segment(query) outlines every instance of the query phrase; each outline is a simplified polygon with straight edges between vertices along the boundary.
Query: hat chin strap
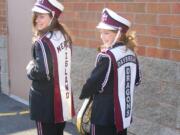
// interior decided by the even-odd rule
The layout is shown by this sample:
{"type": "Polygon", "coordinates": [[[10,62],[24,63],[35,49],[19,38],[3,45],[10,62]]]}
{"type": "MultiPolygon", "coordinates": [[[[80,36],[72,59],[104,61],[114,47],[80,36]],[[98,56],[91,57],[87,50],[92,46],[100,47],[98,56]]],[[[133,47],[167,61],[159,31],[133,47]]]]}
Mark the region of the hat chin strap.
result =
{"type": "Polygon", "coordinates": [[[122,30],[120,26],[118,29],[118,31],[115,37],[113,42],[109,45],[105,44],[105,48],[107,48],[105,50],[109,48],[109,49],[113,47],[113,46],[116,42],[121,34],[121,30],[122,30]]]}
{"type": "Polygon", "coordinates": [[[48,25],[49,27],[51,25],[53,18],[54,20],[55,13],[56,12],[52,11],[52,17],[48,25]]]}
{"type": "Polygon", "coordinates": [[[118,31],[115,38],[110,47],[111,49],[112,47],[116,42],[121,34],[121,30],[122,30],[119,26],[118,31]]]}

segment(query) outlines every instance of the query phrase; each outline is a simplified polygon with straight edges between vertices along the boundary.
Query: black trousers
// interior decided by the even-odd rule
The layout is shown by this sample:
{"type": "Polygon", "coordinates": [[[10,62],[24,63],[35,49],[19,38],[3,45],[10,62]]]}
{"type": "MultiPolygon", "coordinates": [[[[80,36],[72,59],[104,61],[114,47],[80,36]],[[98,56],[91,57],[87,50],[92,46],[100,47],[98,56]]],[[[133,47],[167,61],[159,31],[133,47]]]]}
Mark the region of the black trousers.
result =
{"type": "Polygon", "coordinates": [[[127,135],[127,129],[125,129],[121,132],[119,133],[116,132],[116,127],[114,126],[110,126],[112,127],[108,126],[92,125],[94,124],[91,125],[90,135],[127,135]]]}
{"type": "Polygon", "coordinates": [[[63,135],[63,133],[65,126],[66,123],[65,122],[63,123],[53,124],[55,123],[45,123],[37,121],[36,122],[36,123],[38,135],[63,135]]]}

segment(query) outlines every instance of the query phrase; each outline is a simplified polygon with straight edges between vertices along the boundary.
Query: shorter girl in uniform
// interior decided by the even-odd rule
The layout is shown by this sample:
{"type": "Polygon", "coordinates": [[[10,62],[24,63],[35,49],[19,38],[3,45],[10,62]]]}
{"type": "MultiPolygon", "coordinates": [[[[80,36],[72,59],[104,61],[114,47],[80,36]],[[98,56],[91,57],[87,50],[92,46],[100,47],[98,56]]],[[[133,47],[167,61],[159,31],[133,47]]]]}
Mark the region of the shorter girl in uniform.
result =
{"type": "Polygon", "coordinates": [[[133,33],[127,37],[127,32],[131,25],[130,21],[120,16],[112,10],[107,8],[103,9],[101,21],[97,27],[100,31],[100,36],[103,43],[100,53],[98,53],[96,60],[96,65],[92,72],[90,77],[87,80],[83,87],[80,95],[80,99],[84,99],[86,98],[93,97],[93,101],[91,117],[91,135],[127,135],[127,129],[130,125],[132,120],[132,113],[133,101],[134,87],[139,85],[140,81],[138,61],[136,56],[134,52],[134,48],[136,44],[133,33]]]}

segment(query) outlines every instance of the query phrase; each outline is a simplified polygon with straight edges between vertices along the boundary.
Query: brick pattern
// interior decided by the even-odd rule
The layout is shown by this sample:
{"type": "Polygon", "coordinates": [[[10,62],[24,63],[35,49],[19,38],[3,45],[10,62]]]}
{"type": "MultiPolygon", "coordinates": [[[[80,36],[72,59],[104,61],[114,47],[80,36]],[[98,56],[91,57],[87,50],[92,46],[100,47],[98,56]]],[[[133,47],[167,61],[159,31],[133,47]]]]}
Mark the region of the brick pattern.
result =
{"type": "Polygon", "coordinates": [[[62,15],[61,19],[69,28],[74,38],[74,44],[85,47],[98,47],[101,43],[98,32],[95,28],[100,20],[101,11],[105,7],[111,8],[117,12],[121,15],[129,19],[133,24],[132,29],[130,30],[135,30],[137,33],[138,46],[137,47],[137,53],[142,56],[152,57],[171,60],[180,61],[180,4],[179,0],[87,0],[89,1],[83,0],[61,0],[65,6],[65,10],[63,15],[62,15]]]}
{"type": "Polygon", "coordinates": [[[6,23],[7,17],[6,12],[7,10],[6,5],[5,1],[6,3],[6,0],[0,0],[0,35],[6,35],[7,33],[7,21],[6,23]]]}

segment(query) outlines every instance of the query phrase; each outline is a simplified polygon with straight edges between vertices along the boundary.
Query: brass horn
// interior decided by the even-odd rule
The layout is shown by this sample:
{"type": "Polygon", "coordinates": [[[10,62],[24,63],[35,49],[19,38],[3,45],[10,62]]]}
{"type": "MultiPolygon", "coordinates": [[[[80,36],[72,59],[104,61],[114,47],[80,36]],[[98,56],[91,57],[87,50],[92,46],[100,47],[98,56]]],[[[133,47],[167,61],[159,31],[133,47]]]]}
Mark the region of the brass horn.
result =
{"type": "Polygon", "coordinates": [[[89,99],[85,99],[83,103],[81,108],[80,109],[77,115],[77,119],[76,124],[77,129],[80,135],[90,135],[90,126],[91,124],[90,120],[91,116],[92,104],[92,98],[87,98],[89,99]]]}

